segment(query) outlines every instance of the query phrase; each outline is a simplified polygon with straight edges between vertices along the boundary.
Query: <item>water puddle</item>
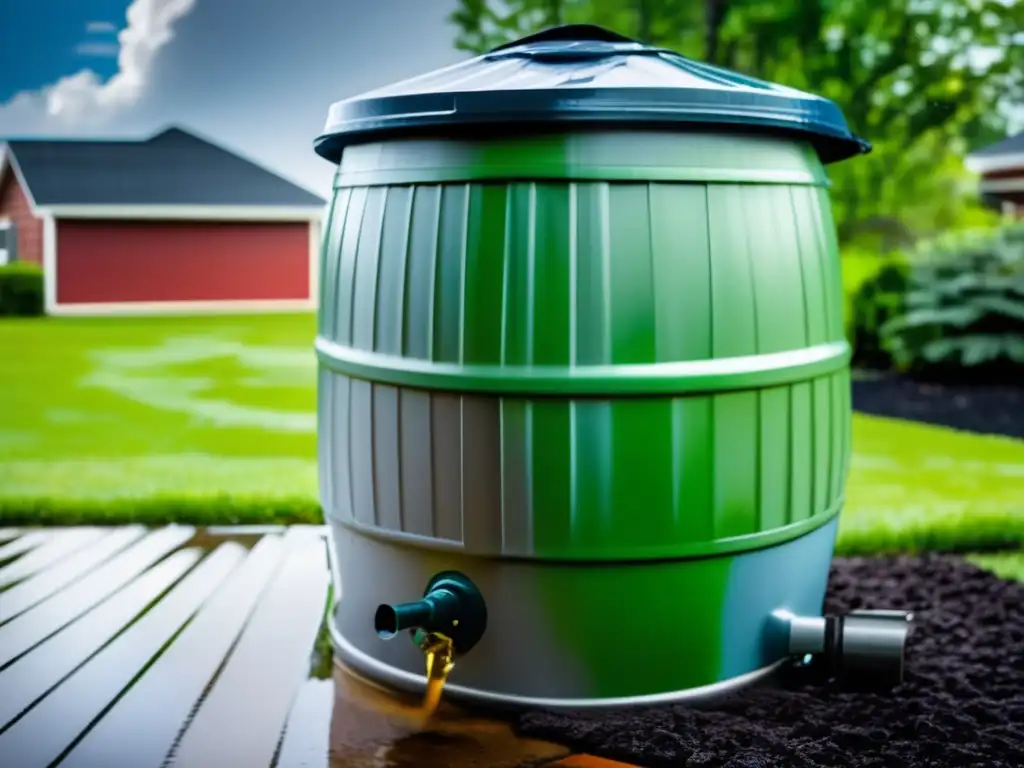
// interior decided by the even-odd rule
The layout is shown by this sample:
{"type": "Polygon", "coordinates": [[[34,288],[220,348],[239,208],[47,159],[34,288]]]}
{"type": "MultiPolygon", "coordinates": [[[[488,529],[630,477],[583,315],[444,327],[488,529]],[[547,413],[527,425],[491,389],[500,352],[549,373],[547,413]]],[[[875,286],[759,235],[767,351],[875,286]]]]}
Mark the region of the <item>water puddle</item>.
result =
{"type": "Polygon", "coordinates": [[[509,723],[476,715],[442,699],[430,719],[423,720],[420,698],[384,690],[335,664],[333,679],[335,691],[331,720],[328,765],[334,768],[517,768],[546,765],[569,754],[568,748],[546,742],[521,738],[515,735],[509,723]]]}
{"type": "MultiPolygon", "coordinates": [[[[332,685],[334,696],[317,696],[314,708],[305,710],[306,716],[330,721],[324,760],[303,764],[347,768],[522,768],[547,765],[570,754],[570,749],[552,743],[518,737],[508,722],[479,715],[452,703],[442,696],[444,660],[439,658],[440,667],[432,690],[423,697],[385,689],[334,662],[325,616],[311,659],[309,676],[312,684],[332,685]]],[[[280,760],[277,768],[286,768],[288,760],[280,760]]]]}

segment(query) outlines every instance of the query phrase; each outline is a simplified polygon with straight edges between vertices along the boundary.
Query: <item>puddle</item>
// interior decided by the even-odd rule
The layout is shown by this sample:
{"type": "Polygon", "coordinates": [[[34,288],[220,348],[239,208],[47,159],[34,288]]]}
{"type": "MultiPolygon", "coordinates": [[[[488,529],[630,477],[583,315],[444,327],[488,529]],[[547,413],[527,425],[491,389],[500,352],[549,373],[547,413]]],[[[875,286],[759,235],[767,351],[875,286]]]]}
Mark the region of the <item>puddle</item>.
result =
{"type": "MultiPolygon", "coordinates": [[[[518,738],[508,722],[480,716],[443,699],[433,718],[424,724],[419,715],[422,702],[420,697],[386,690],[335,663],[327,625],[328,614],[327,609],[311,655],[308,685],[312,688],[330,687],[330,691],[319,690],[303,702],[302,738],[328,733],[327,755],[318,760],[304,760],[302,764],[350,768],[524,768],[528,766],[544,766],[571,753],[567,748],[546,742],[518,738]],[[322,729],[311,725],[311,719],[330,726],[322,729]]],[[[278,768],[286,768],[288,747],[286,734],[284,752],[277,764],[278,768]]]]}
{"type": "Polygon", "coordinates": [[[433,719],[425,726],[415,721],[420,699],[383,690],[336,664],[333,671],[334,697],[331,717],[328,765],[332,768],[518,768],[547,765],[570,754],[567,748],[547,742],[518,738],[507,722],[478,716],[443,699],[433,719]]]}

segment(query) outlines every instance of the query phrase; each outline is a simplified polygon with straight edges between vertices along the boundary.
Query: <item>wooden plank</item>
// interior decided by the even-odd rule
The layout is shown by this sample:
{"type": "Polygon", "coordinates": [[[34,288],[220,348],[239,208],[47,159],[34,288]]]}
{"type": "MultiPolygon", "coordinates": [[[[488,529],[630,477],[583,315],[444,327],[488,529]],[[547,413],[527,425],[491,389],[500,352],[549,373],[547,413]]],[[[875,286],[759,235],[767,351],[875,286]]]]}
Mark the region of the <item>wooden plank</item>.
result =
{"type": "Polygon", "coordinates": [[[44,544],[23,555],[12,563],[0,569],[0,588],[13,584],[31,576],[69,556],[102,537],[105,532],[97,527],[59,530],[44,544]]]}
{"type": "Polygon", "coordinates": [[[161,768],[189,715],[228,654],[267,583],[281,562],[284,546],[281,537],[267,536],[258,542],[246,560],[229,578],[153,665],[75,747],[61,763],[61,768],[91,768],[104,765],[123,765],[135,768],[161,768]]]}
{"type": "Polygon", "coordinates": [[[300,530],[286,533],[287,554],[280,571],[260,601],[229,659],[183,736],[170,764],[182,768],[206,768],[210,766],[267,766],[271,764],[296,693],[308,674],[311,650],[320,626],[326,601],[328,582],[325,541],[319,532],[300,530]]]}
{"type": "Polygon", "coordinates": [[[16,657],[75,619],[131,581],[157,561],[186,542],[194,534],[194,529],[187,526],[171,526],[154,532],[78,582],[0,626],[0,670],[16,657]]]}
{"type": "Polygon", "coordinates": [[[291,709],[275,768],[327,768],[329,759],[331,719],[335,693],[335,687],[332,680],[319,680],[313,679],[303,684],[291,709]]]}
{"type": "MultiPolygon", "coordinates": [[[[0,754],[16,755],[18,768],[48,768],[155,657],[245,557],[246,548],[234,543],[224,543],[211,553],[154,606],[7,730],[0,734],[0,754]]],[[[131,765],[119,759],[115,764],[131,765]]]]}
{"type": "Polygon", "coordinates": [[[146,530],[142,525],[112,529],[99,539],[73,555],[65,561],[43,571],[0,594],[0,621],[6,620],[37,604],[109,559],[120,550],[142,537],[146,530]]]}
{"type": "Polygon", "coordinates": [[[205,529],[207,533],[214,536],[260,535],[280,534],[285,532],[286,527],[282,525],[238,525],[234,526],[211,526],[205,529]]]}
{"type": "Polygon", "coordinates": [[[54,536],[57,531],[55,530],[45,530],[33,531],[17,538],[0,547],[0,562],[20,555],[46,543],[54,536]]]}
{"type": "Polygon", "coordinates": [[[8,541],[17,538],[27,532],[22,529],[16,528],[0,528],[0,542],[8,541]]]}
{"type": "MultiPolygon", "coordinates": [[[[141,614],[146,607],[179,579],[201,556],[199,549],[181,550],[148,571],[114,596],[62,630],[0,672],[0,688],[5,694],[0,700],[0,728],[4,727],[50,689],[106,644],[122,629],[141,614]]],[[[0,735],[0,746],[4,743],[0,735]]]]}

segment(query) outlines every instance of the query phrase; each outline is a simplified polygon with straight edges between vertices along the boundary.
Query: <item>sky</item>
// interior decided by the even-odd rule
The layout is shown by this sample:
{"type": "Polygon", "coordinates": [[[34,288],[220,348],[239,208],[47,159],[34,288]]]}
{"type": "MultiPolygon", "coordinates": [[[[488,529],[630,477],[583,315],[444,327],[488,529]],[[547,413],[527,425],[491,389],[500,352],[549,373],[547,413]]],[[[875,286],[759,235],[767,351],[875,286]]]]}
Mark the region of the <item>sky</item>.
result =
{"type": "Polygon", "coordinates": [[[49,136],[146,137],[172,124],[196,131],[327,198],[334,168],[312,152],[312,141],[322,128],[332,102],[456,62],[466,56],[453,47],[456,30],[446,20],[458,0],[0,0],[0,138],[49,136]]]}
{"type": "Polygon", "coordinates": [[[312,141],[321,130],[332,102],[458,61],[467,55],[454,49],[455,30],[446,21],[457,0],[0,0],[0,138],[51,136],[144,137],[172,124],[196,131],[327,197],[334,167],[314,154],[312,141]]]}

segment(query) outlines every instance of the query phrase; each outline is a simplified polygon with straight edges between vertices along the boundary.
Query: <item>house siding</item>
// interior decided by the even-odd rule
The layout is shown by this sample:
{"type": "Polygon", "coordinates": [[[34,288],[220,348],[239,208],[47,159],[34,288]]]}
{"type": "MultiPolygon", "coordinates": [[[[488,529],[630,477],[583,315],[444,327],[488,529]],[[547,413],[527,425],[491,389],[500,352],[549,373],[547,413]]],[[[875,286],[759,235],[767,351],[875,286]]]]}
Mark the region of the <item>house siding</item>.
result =
{"type": "Polygon", "coordinates": [[[986,173],[981,175],[981,190],[989,205],[999,209],[1005,213],[1018,218],[1024,218],[1024,190],[986,190],[986,181],[995,184],[1004,184],[1008,182],[1017,182],[1024,185],[1024,166],[1020,167],[1006,169],[986,173]]]}
{"type": "Polygon", "coordinates": [[[58,220],[57,225],[57,301],[58,305],[110,303],[304,300],[310,298],[310,235],[308,222],[204,222],[81,220],[58,220]]]}
{"type": "Polygon", "coordinates": [[[33,214],[27,194],[22,188],[12,167],[8,165],[0,174],[0,218],[8,218],[14,223],[17,234],[17,260],[41,265],[43,261],[43,222],[33,214]]]}
{"type": "Polygon", "coordinates": [[[1019,179],[1024,179],[1024,165],[1021,166],[989,172],[982,174],[982,180],[988,180],[1019,179]]]}

